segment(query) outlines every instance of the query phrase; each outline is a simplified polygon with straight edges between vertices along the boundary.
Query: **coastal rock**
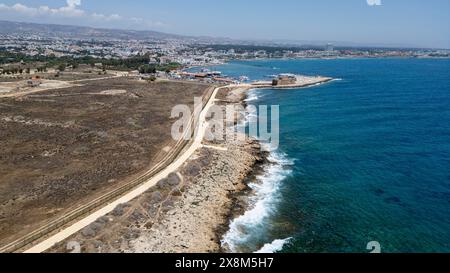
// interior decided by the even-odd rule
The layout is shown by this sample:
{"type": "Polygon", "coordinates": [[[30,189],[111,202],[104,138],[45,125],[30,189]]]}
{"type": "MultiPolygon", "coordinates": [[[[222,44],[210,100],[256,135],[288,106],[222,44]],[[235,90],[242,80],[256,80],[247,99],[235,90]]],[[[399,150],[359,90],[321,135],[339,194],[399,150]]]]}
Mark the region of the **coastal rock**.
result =
{"type": "Polygon", "coordinates": [[[179,177],[176,173],[172,173],[168,176],[167,181],[167,183],[172,186],[176,186],[180,184],[181,183],[181,179],[179,177]]]}
{"type": "Polygon", "coordinates": [[[192,163],[188,165],[185,171],[185,173],[189,176],[195,177],[199,175],[201,170],[201,166],[194,162],[192,162],[192,163]]]}
{"type": "Polygon", "coordinates": [[[167,188],[169,184],[168,185],[168,181],[166,177],[165,179],[160,180],[157,184],[157,188],[159,189],[163,189],[167,188]]]}
{"type": "Polygon", "coordinates": [[[88,227],[84,228],[81,232],[81,234],[85,237],[89,237],[87,238],[93,237],[97,234],[96,233],[93,229],[89,228],[91,227],[88,227]]]}
{"type": "Polygon", "coordinates": [[[151,202],[153,203],[157,203],[162,201],[163,197],[161,193],[162,192],[156,191],[152,193],[150,199],[151,197],[151,202]]]}
{"type": "Polygon", "coordinates": [[[130,230],[123,236],[125,238],[123,239],[130,240],[137,239],[140,235],[141,233],[142,232],[138,229],[135,228],[130,230]]]}
{"type": "Polygon", "coordinates": [[[144,222],[146,219],[146,218],[139,210],[135,210],[130,216],[129,219],[131,222],[135,222],[137,224],[144,222]]]}
{"type": "Polygon", "coordinates": [[[96,222],[101,224],[105,224],[109,222],[110,220],[108,217],[104,216],[102,217],[99,218],[99,220],[98,218],[96,222]]]}
{"type": "MultiPolygon", "coordinates": [[[[220,233],[225,232],[229,214],[236,203],[233,195],[247,188],[245,181],[260,157],[259,146],[252,142],[252,148],[245,145],[229,146],[229,151],[219,151],[207,149],[202,149],[195,158],[195,161],[188,162],[181,171],[186,179],[190,181],[189,185],[182,196],[178,196],[179,202],[173,199],[167,200],[161,204],[162,221],[149,224],[147,229],[138,238],[129,244],[133,252],[174,252],[178,253],[193,252],[215,252],[220,251],[220,233]],[[204,164],[197,176],[189,176],[190,173],[197,174],[197,170],[204,164]],[[194,167],[195,172],[191,172],[194,167]]],[[[244,207],[244,202],[239,203],[244,207]]]]}
{"type": "Polygon", "coordinates": [[[99,249],[103,247],[104,246],[103,242],[102,242],[98,240],[94,240],[92,243],[93,247],[97,249],[99,249]]]}
{"type": "Polygon", "coordinates": [[[118,217],[123,215],[125,210],[128,206],[127,204],[120,204],[112,211],[112,215],[118,217]]]}
{"type": "Polygon", "coordinates": [[[94,237],[95,237],[100,230],[106,225],[95,222],[82,230],[82,235],[89,238],[94,237]]]}

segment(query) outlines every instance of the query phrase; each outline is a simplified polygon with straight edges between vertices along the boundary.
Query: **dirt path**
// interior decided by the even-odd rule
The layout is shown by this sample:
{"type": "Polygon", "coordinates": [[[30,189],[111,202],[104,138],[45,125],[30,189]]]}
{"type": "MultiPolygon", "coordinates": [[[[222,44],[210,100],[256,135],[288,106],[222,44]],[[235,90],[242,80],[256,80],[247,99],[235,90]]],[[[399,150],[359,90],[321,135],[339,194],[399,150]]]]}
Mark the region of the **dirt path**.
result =
{"type": "Polygon", "coordinates": [[[89,81],[93,81],[104,80],[118,78],[123,77],[123,75],[116,75],[112,76],[102,77],[99,78],[85,79],[69,81],[69,83],[75,84],[77,83],[89,81]]]}

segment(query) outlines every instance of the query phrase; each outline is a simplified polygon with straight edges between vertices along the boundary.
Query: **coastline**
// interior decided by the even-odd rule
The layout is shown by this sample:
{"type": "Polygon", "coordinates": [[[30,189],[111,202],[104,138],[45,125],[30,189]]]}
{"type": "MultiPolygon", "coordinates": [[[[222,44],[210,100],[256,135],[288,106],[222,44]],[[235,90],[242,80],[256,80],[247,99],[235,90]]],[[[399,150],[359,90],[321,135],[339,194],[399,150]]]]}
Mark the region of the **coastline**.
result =
{"type": "MultiPolygon", "coordinates": [[[[257,176],[264,172],[263,166],[268,163],[268,153],[262,152],[261,145],[257,140],[247,138],[245,142],[226,139],[222,142],[211,142],[203,141],[202,147],[195,152],[184,164],[166,178],[159,181],[157,185],[131,201],[118,205],[114,210],[65,240],[55,245],[49,252],[71,252],[70,243],[75,242],[80,245],[80,251],[90,253],[114,253],[118,252],[137,253],[187,253],[230,252],[230,249],[223,249],[221,241],[230,228],[230,223],[249,209],[248,197],[253,193],[248,184],[257,176]]],[[[312,82],[303,82],[287,86],[271,86],[267,83],[240,85],[219,89],[215,100],[224,112],[226,105],[235,104],[245,105],[248,91],[253,89],[276,88],[302,88],[331,81],[331,78],[318,77],[312,82]]],[[[233,131],[240,121],[236,119],[234,124],[225,129],[233,131]]]]}
{"type": "Polygon", "coordinates": [[[354,60],[377,59],[437,59],[437,60],[441,59],[445,60],[450,59],[450,57],[443,57],[421,56],[417,57],[411,56],[376,56],[372,57],[368,56],[342,56],[340,57],[292,57],[272,58],[266,57],[268,58],[260,58],[238,59],[229,59],[217,64],[211,63],[207,63],[200,65],[188,65],[182,69],[183,71],[195,68],[204,67],[213,67],[230,64],[232,62],[242,62],[267,61],[284,61],[307,60],[354,60]]]}
{"type": "MultiPolygon", "coordinates": [[[[90,253],[114,253],[118,252],[141,253],[163,253],[222,252],[220,238],[229,222],[231,212],[236,204],[233,200],[234,196],[248,189],[245,181],[255,168],[265,160],[258,141],[249,139],[243,143],[232,140],[226,140],[222,143],[212,143],[204,142],[203,147],[199,149],[175,172],[158,182],[156,186],[150,189],[137,198],[118,206],[110,213],[100,218],[90,225],[51,248],[48,252],[71,252],[70,243],[75,242],[80,245],[80,251],[90,253]]],[[[225,109],[225,104],[220,103],[220,99],[227,99],[226,103],[237,103],[242,104],[245,98],[246,88],[236,88],[231,91],[225,90],[218,91],[217,102],[225,109]]],[[[234,126],[226,129],[234,130],[234,126]]]]}

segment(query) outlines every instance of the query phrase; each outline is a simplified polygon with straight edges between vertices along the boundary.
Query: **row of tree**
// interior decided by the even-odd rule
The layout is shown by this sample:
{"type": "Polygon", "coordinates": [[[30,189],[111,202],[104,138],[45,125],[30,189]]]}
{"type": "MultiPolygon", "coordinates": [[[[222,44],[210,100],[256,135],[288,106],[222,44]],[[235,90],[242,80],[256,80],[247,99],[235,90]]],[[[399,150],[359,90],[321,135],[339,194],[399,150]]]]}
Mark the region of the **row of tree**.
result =
{"type": "Polygon", "coordinates": [[[143,74],[147,74],[156,73],[156,71],[164,71],[168,73],[169,72],[173,70],[179,69],[182,66],[178,63],[168,63],[170,64],[163,65],[151,64],[141,65],[138,70],[139,70],[139,73],[143,74]]]}
{"type": "Polygon", "coordinates": [[[19,74],[30,74],[30,68],[24,68],[26,69],[15,67],[13,68],[6,68],[2,70],[2,74],[4,75],[19,74]]]}
{"type": "Polygon", "coordinates": [[[20,53],[13,53],[0,50],[0,65],[2,64],[21,63],[27,65],[35,63],[45,63],[45,69],[52,68],[56,68],[60,71],[64,71],[67,67],[78,68],[80,64],[89,65],[94,68],[98,63],[102,63],[103,72],[107,69],[128,71],[129,70],[138,70],[143,72],[141,73],[154,73],[154,71],[166,71],[176,69],[181,65],[177,63],[173,63],[165,65],[149,65],[149,61],[150,57],[149,54],[135,56],[133,57],[121,59],[114,59],[96,58],[89,56],[85,56],[78,58],[73,58],[68,56],[58,57],[53,55],[47,56],[40,55],[30,56],[20,53]]]}
{"type": "MultiPolygon", "coordinates": [[[[31,73],[31,69],[29,67],[25,68],[17,67],[13,67],[15,68],[3,68],[1,74],[6,75],[25,74],[29,74],[31,73]]],[[[37,72],[47,72],[47,67],[43,67],[45,66],[36,68],[37,72]]]]}

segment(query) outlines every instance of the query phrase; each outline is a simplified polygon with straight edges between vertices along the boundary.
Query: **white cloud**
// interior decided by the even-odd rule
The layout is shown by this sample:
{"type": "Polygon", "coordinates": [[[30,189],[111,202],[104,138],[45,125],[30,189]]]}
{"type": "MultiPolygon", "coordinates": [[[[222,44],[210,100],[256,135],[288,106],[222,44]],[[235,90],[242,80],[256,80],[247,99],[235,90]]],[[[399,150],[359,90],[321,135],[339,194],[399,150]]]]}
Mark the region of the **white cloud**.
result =
{"type": "Polygon", "coordinates": [[[131,24],[141,28],[160,27],[166,26],[161,22],[155,22],[140,18],[133,17],[129,19],[118,14],[113,14],[107,15],[100,13],[89,13],[81,9],[82,0],[66,0],[66,6],[56,8],[52,8],[48,6],[31,7],[18,3],[10,6],[0,2],[0,12],[5,12],[17,14],[32,18],[41,17],[58,18],[62,19],[67,18],[75,18],[86,19],[90,21],[97,22],[111,23],[112,22],[121,22],[126,25],[130,25],[131,24]]]}
{"type": "Polygon", "coordinates": [[[370,6],[378,6],[382,5],[381,0],[367,0],[367,4],[370,6]]]}
{"type": "Polygon", "coordinates": [[[117,14],[106,15],[99,13],[94,13],[91,15],[93,19],[98,20],[109,21],[118,20],[122,20],[125,19],[121,16],[117,14]]]}
{"type": "Polygon", "coordinates": [[[68,7],[73,7],[80,6],[81,4],[81,0],[67,0],[67,3],[68,7]]]}
{"type": "Polygon", "coordinates": [[[85,11],[77,8],[77,6],[81,5],[81,0],[67,0],[67,6],[62,7],[58,8],[51,8],[47,6],[33,7],[29,7],[19,3],[13,4],[15,5],[9,6],[4,4],[0,4],[0,11],[6,11],[18,13],[26,16],[30,16],[34,17],[39,16],[45,16],[47,15],[52,16],[75,17],[85,16],[85,11]]]}

